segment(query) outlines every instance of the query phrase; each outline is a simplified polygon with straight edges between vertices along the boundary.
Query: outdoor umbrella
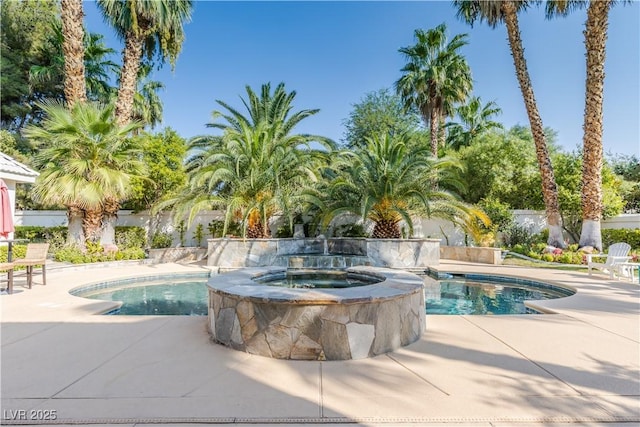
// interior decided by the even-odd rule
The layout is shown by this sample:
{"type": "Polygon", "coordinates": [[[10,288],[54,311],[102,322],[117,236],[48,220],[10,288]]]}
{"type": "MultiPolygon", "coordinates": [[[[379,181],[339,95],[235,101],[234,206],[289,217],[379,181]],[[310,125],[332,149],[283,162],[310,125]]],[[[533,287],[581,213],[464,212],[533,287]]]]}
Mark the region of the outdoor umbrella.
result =
{"type": "Polygon", "coordinates": [[[12,215],[11,204],[9,196],[8,188],[4,180],[0,179],[0,237],[7,238],[9,234],[14,231],[13,217],[12,215]]]}

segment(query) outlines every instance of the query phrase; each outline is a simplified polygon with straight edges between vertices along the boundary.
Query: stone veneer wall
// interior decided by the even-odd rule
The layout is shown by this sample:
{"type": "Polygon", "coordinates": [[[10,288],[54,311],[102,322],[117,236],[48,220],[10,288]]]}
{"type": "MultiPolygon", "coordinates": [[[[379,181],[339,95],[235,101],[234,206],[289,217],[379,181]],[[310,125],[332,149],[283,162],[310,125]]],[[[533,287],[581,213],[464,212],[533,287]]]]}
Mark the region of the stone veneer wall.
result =
{"type": "Polygon", "coordinates": [[[273,287],[256,282],[251,278],[266,272],[272,273],[278,269],[245,269],[212,277],[209,282],[209,330],[214,341],[242,351],[272,358],[310,360],[339,360],[364,358],[388,352],[416,341],[425,330],[425,304],[422,279],[410,273],[370,267],[356,267],[348,270],[363,274],[372,273],[386,278],[383,282],[373,285],[342,289],[294,289],[273,287]]]}
{"type": "Polygon", "coordinates": [[[498,265],[502,263],[502,258],[501,256],[502,252],[500,248],[478,247],[452,246],[442,246],[440,249],[440,257],[444,259],[448,259],[460,261],[498,265]]]}
{"type": "Polygon", "coordinates": [[[373,265],[383,267],[407,269],[418,269],[438,265],[440,256],[440,241],[436,239],[376,239],[354,238],[330,238],[326,240],[322,238],[278,239],[238,239],[220,238],[208,240],[208,265],[224,268],[257,267],[274,265],[278,256],[298,254],[332,254],[366,256],[370,258],[373,265]]]}

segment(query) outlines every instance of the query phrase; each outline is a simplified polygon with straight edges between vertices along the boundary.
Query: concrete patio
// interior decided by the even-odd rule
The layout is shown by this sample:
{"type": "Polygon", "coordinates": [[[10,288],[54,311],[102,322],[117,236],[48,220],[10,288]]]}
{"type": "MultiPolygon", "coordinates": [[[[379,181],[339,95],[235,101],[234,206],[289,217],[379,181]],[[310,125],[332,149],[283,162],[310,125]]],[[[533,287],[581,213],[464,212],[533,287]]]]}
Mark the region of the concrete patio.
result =
{"type": "Polygon", "coordinates": [[[100,316],[110,303],[70,296],[68,290],[81,284],[133,276],[198,271],[201,267],[168,264],[79,270],[51,269],[47,286],[36,285],[31,291],[17,283],[15,295],[1,295],[1,391],[3,424],[189,425],[214,424],[356,425],[559,426],[631,426],[640,424],[640,286],[636,283],[609,280],[605,275],[589,277],[587,273],[441,262],[441,271],[460,272],[468,271],[533,278],[576,288],[579,292],[572,297],[542,302],[539,307],[557,314],[505,316],[427,316],[427,332],[415,343],[392,353],[369,359],[341,362],[284,361],[245,354],[212,343],[206,330],[206,317],[160,316],[100,316]]]}

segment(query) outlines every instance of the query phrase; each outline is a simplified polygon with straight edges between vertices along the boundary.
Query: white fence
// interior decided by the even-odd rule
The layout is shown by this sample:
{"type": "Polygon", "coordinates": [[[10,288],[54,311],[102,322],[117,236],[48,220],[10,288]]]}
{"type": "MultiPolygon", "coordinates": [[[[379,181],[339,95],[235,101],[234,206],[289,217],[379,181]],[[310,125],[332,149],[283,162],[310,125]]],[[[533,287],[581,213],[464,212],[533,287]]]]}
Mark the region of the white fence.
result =
{"type": "MultiPolygon", "coordinates": [[[[440,238],[442,244],[454,246],[464,245],[465,234],[450,222],[437,219],[419,219],[414,222],[414,237],[427,238],[440,238]]],[[[169,213],[164,213],[158,216],[155,227],[151,227],[151,218],[147,212],[119,211],[117,225],[122,226],[139,226],[148,230],[152,228],[158,231],[170,233],[173,237],[173,246],[179,246],[180,238],[169,213]]],[[[66,211],[49,211],[16,211],[14,217],[16,225],[33,226],[63,226],[67,225],[66,211]]],[[[223,212],[215,211],[204,211],[196,217],[192,225],[185,233],[185,246],[197,246],[194,233],[198,223],[203,225],[204,237],[201,245],[206,247],[206,239],[210,237],[207,226],[213,220],[223,220],[223,212]]],[[[527,226],[531,233],[538,233],[546,227],[544,212],[525,210],[514,210],[514,215],[517,223],[527,226]]],[[[625,214],[603,221],[602,228],[627,228],[631,229],[640,228],[640,214],[625,214]]],[[[275,233],[276,225],[272,223],[271,230],[275,233]]],[[[348,222],[344,217],[338,223],[348,222]]]]}

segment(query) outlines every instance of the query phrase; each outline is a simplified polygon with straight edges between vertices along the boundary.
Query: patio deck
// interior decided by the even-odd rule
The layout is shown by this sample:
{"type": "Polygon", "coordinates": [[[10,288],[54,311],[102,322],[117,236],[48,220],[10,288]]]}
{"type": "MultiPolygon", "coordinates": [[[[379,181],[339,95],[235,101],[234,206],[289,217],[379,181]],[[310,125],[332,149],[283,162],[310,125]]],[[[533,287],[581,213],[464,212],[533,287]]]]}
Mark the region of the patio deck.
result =
{"type": "Polygon", "coordinates": [[[505,316],[427,316],[427,331],[418,342],[394,352],[368,359],[337,362],[285,361],[249,355],[211,343],[206,328],[206,317],[160,316],[100,316],[110,303],[70,296],[68,290],[81,284],[144,274],[196,271],[202,268],[172,264],[64,271],[49,270],[47,287],[36,285],[30,291],[16,284],[17,294],[1,296],[1,378],[2,424],[186,425],[203,423],[268,425],[273,424],[298,425],[354,424],[367,426],[386,425],[530,426],[535,425],[631,426],[640,424],[640,286],[636,283],[609,280],[605,275],[588,277],[587,273],[444,262],[439,270],[455,272],[467,271],[532,278],[577,288],[577,295],[539,304],[557,314],[505,316]],[[55,420],[40,420],[48,411],[55,411],[55,420]]]}

